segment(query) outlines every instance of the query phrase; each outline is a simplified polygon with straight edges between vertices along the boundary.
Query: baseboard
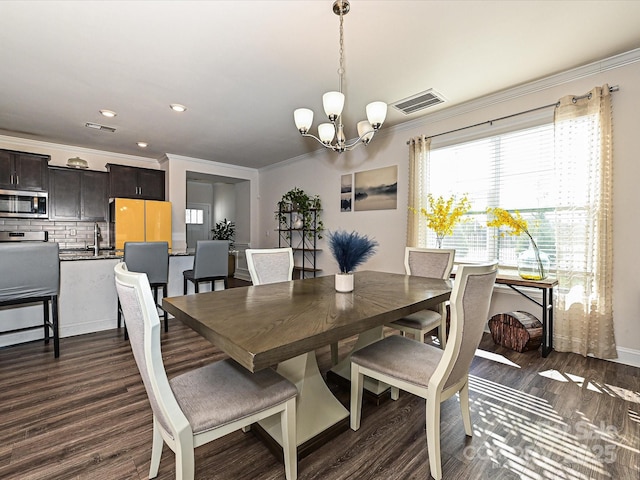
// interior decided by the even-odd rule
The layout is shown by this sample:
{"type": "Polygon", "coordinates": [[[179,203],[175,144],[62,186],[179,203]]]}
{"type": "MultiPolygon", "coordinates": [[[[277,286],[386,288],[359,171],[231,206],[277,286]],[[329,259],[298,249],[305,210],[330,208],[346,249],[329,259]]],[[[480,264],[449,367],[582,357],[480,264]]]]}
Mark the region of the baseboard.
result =
{"type": "Polygon", "coordinates": [[[242,280],[250,282],[251,278],[248,269],[238,268],[237,268],[234,274],[234,277],[239,279],[242,280]]]}
{"type": "Polygon", "coordinates": [[[627,365],[640,368],[640,351],[623,347],[617,347],[618,358],[609,360],[613,362],[627,365]]]}

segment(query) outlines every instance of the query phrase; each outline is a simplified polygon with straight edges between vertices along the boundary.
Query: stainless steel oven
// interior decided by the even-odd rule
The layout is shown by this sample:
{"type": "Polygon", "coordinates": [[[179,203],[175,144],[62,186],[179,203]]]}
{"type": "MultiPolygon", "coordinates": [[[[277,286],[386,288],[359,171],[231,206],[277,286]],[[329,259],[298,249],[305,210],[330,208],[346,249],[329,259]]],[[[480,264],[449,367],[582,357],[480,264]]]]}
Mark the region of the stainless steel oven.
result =
{"type": "Polygon", "coordinates": [[[48,192],[0,190],[0,217],[27,218],[48,218],[48,192]]]}

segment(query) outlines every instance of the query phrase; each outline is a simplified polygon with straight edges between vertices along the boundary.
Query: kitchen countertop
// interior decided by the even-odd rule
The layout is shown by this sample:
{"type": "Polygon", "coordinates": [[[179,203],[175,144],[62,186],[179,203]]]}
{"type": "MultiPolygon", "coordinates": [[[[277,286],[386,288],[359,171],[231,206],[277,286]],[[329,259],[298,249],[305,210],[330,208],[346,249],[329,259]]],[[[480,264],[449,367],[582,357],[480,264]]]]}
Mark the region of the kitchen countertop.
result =
{"type": "MultiPolygon", "coordinates": [[[[93,250],[85,250],[71,249],[67,250],[61,249],[59,253],[60,261],[78,261],[93,260],[116,259],[122,259],[124,252],[121,250],[100,250],[99,255],[95,256],[93,250]]],[[[178,250],[170,252],[170,256],[188,256],[194,253],[190,248],[186,250],[178,250]]]]}

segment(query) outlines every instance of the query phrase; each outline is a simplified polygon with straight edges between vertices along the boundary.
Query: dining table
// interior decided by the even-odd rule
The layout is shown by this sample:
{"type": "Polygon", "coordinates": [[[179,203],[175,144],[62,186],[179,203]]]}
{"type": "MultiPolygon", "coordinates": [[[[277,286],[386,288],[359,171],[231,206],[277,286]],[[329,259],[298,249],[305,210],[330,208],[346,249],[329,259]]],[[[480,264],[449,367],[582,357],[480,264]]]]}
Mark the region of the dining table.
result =
{"type": "MultiPolygon", "coordinates": [[[[201,335],[245,368],[252,372],[275,367],[279,373],[294,383],[298,389],[296,417],[298,455],[317,446],[324,436],[348,428],[349,411],[335,397],[325,382],[318,367],[315,350],[356,335],[364,335],[372,341],[381,337],[383,325],[415,312],[434,306],[447,300],[451,292],[451,281],[375,271],[361,271],[354,274],[354,290],[348,293],[336,292],[333,275],[173,297],[163,298],[162,308],[201,335]]],[[[281,446],[281,432],[278,418],[275,416],[259,423],[260,427],[281,446]]]]}

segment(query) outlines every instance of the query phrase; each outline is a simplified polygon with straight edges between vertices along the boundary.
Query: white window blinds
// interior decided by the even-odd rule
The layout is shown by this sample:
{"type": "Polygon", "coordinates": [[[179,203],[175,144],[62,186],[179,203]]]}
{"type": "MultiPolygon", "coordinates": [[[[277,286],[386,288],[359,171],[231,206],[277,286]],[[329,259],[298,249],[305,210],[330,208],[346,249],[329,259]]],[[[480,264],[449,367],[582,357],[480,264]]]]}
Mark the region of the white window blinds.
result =
{"type": "MultiPolygon", "coordinates": [[[[497,229],[487,228],[487,207],[499,207],[509,211],[518,211],[529,223],[529,230],[539,248],[550,256],[554,269],[556,186],[553,161],[553,123],[534,127],[440,148],[432,148],[425,171],[425,191],[437,197],[441,195],[446,198],[454,194],[458,198],[467,193],[472,208],[465,220],[456,227],[453,235],[444,238],[443,248],[456,248],[456,262],[486,261],[496,257],[503,266],[516,266],[517,255],[527,248],[529,240],[526,236],[500,236],[497,229]]],[[[435,246],[435,234],[431,231],[426,231],[427,245],[435,246]]]]}

